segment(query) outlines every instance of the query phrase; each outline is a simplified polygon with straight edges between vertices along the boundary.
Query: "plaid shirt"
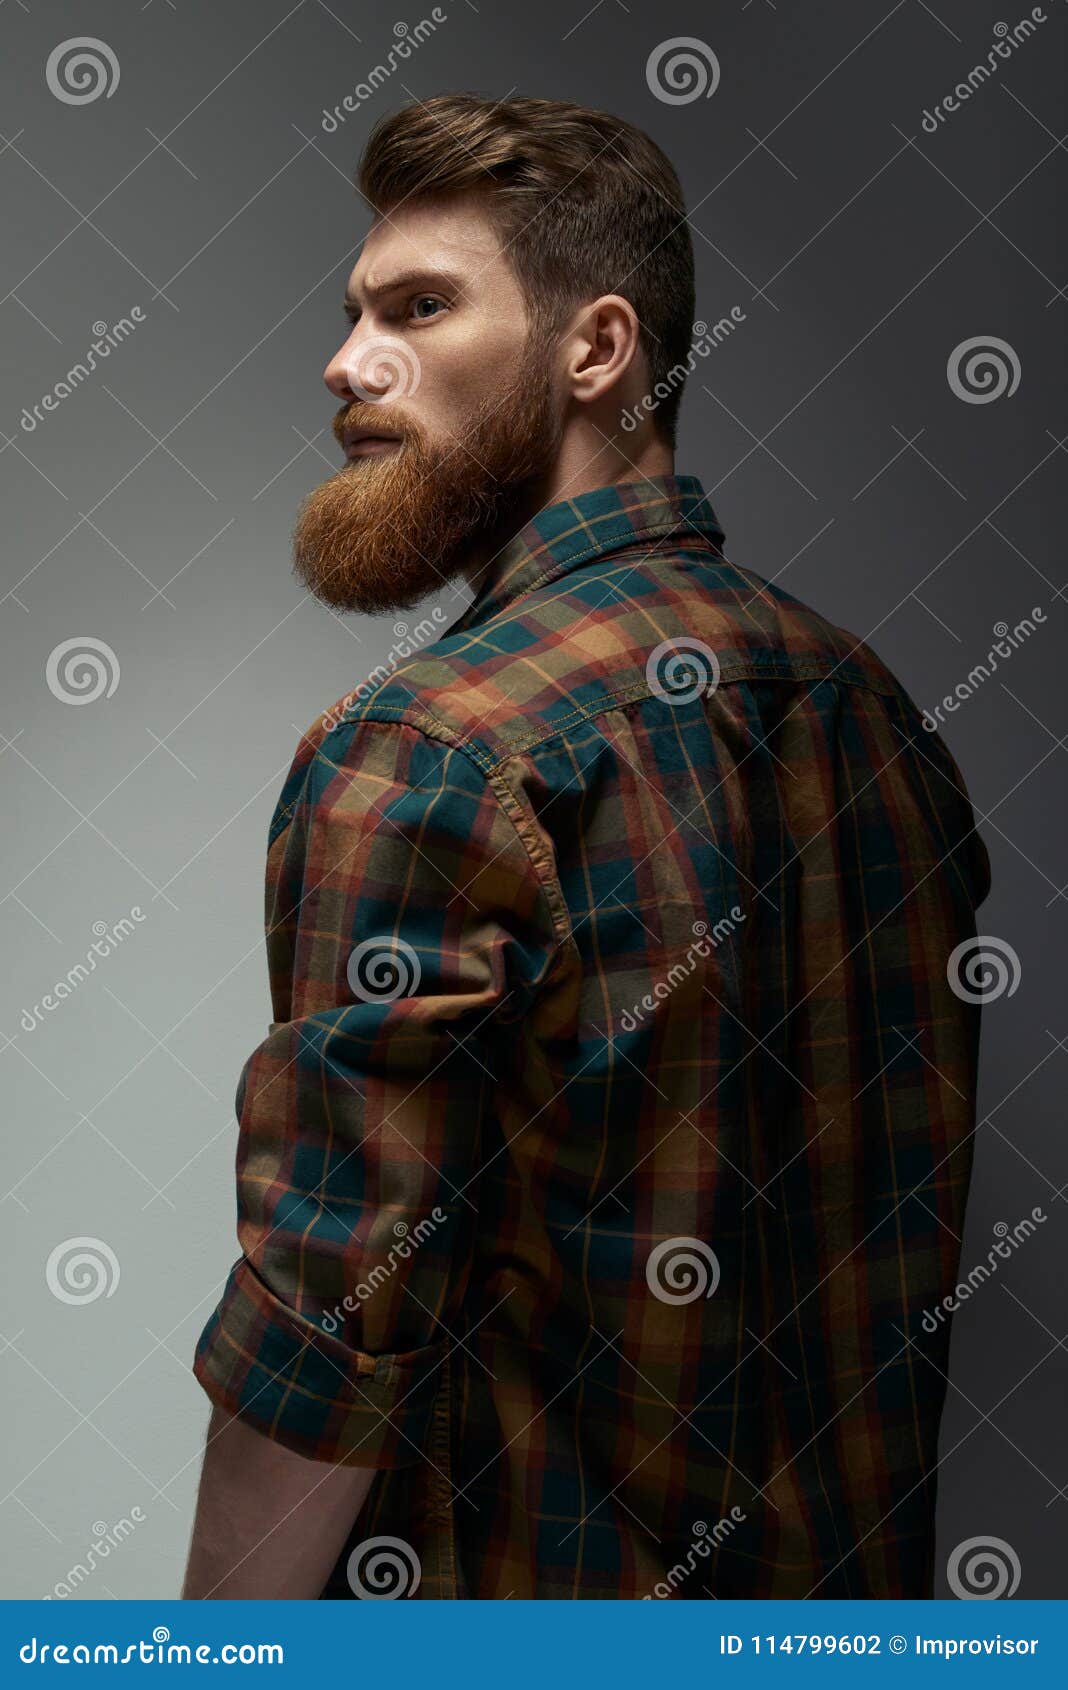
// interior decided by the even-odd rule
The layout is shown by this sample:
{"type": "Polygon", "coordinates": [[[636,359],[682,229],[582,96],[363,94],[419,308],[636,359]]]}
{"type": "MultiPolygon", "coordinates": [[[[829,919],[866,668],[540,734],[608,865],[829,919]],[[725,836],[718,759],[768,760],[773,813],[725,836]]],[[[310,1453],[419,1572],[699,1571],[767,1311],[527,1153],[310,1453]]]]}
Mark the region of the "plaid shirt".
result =
{"type": "Polygon", "coordinates": [[[722,554],[723,533],[697,479],[679,475],[602,488],[544,509],[499,555],[459,621],[360,700],[342,700],[302,737],[269,829],[265,915],[274,1022],[243,1068],[236,1097],[239,1259],[198,1343],[193,1371],[213,1400],[304,1456],[380,1469],[323,1596],[390,1593],[427,1597],[894,1597],[931,1595],[937,1433],[946,1386],[948,1324],[923,1318],[954,1286],[971,1156],[979,1010],[950,976],[989,884],[989,862],[955,761],[872,649],[722,554]]]}

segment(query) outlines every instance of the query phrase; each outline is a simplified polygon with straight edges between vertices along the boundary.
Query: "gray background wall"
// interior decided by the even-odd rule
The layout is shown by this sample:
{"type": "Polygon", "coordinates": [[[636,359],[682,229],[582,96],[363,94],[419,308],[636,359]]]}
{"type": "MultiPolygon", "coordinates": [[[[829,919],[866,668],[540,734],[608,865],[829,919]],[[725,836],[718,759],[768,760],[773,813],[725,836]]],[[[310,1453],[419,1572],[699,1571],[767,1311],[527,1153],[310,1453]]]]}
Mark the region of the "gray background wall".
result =
{"type": "Polygon", "coordinates": [[[941,1469],[940,1557],[971,1536],[1003,1538],[1021,1564],[1020,1596],[1062,1597],[1068,1473],[1065,1445],[1065,1014],[1064,391],[1063,123],[1065,6],[1047,0],[1041,25],[945,123],[921,121],[1026,10],[988,0],[679,3],[444,0],[445,20],[333,134],[320,121],[431,8],[401,14],[342,0],[150,0],[148,5],[11,0],[3,8],[0,494],[6,539],[0,713],[5,828],[0,910],[0,1047],[4,1092],[0,1385],[9,1429],[0,1455],[5,1595],[44,1596],[132,1509],[136,1529],[79,1588],[83,1596],[168,1596],[178,1591],[207,1408],[188,1361],[233,1256],[233,1087],[270,1016],[262,947],[262,864],[267,821],[297,737],[319,709],[362,680],[395,640],[392,619],[339,618],[302,594],[290,573],[288,535],[300,495],[337,465],[321,371],[341,332],[340,294],[366,224],[349,183],[362,140],[386,108],[443,89],[541,93],[601,106],[646,126],[677,163],[693,213],[700,319],[746,312],[734,335],[696,369],[684,406],[678,469],[702,475],[726,528],[728,553],[869,639],[923,705],[933,707],[1035,606],[1047,619],[960,707],[945,731],[982,817],[995,881],[980,924],[1019,958],[1019,984],[985,1009],[980,1126],[964,1268],[1037,1204],[1049,1218],[957,1316],[941,1469]],[[713,95],[671,104],[651,92],[645,66],[658,44],[686,35],[706,43],[722,73],[713,95]],[[120,70],[112,92],[75,105],[51,92],[45,66],[54,47],[81,34],[106,42],[120,70]],[[957,396],[946,372],[953,351],[976,335],[1006,342],[1021,374],[1016,392],[976,403],[957,396]],[[72,705],[48,662],[58,646],[99,640],[112,694],[72,705]],[[96,336],[137,307],[144,320],[70,396],[29,418],[96,336]],[[132,930],[53,1010],[33,1008],[125,916],[132,930]],[[84,1236],[99,1270],[64,1275],[84,1236]]]}

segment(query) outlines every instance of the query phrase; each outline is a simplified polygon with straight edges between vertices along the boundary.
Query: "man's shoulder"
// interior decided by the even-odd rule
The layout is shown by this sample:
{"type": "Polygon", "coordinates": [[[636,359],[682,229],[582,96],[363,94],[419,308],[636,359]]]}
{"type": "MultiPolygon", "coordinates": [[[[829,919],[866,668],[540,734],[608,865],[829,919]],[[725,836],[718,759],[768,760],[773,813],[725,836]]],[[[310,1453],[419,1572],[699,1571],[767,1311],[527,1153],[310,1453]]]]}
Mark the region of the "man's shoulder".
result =
{"type": "Polygon", "coordinates": [[[901,683],[868,643],[765,578],[709,551],[682,547],[651,553],[640,547],[603,558],[540,585],[485,620],[461,624],[391,670],[357,686],[321,713],[309,734],[319,744],[331,733],[333,745],[356,744],[363,737],[341,735],[348,725],[396,725],[460,747],[487,771],[505,758],[584,726],[604,712],[662,695],[662,672],[676,653],[705,660],[719,686],[776,679],[814,681],[826,676],[839,684],[907,698],[901,683]]]}
{"type": "Polygon", "coordinates": [[[350,761],[365,758],[376,739],[395,742],[397,756],[405,755],[400,742],[414,734],[437,745],[444,754],[450,747],[463,751],[486,772],[504,757],[525,719],[513,698],[514,676],[507,661],[495,674],[489,646],[472,632],[459,641],[440,640],[371,685],[358,684],[320,713],[303,737],[311,758],[319,751],[326,760],[350,761]]]}

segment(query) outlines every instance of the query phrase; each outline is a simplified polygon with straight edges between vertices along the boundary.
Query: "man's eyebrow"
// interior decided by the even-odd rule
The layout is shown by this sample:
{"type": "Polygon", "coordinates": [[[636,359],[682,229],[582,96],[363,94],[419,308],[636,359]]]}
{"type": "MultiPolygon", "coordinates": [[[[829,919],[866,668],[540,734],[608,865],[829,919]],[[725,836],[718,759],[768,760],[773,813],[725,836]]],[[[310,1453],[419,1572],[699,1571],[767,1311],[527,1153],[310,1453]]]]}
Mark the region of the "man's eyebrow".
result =
{"type": "MultiPolygon", "coordinates": [[[[368,300],[374,300],[402,289],[416,286],[435,287],[456,293],[461,289],[461,279],[458,275],[444,270],[413,269],[394,276],[374,286],[366,287],[364,291],[368,300]]],[[[345,311],[359,313],[363,308],[360,299],[347,289],[344,298],[345,311]]]]}

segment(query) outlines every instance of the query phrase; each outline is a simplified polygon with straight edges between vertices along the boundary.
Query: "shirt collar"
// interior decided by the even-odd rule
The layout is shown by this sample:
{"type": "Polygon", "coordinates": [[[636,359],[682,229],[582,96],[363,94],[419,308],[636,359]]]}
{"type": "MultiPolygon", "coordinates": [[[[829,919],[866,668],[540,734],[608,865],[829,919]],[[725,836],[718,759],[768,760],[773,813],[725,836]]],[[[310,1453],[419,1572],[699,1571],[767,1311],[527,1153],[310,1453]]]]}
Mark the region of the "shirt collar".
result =
{"type": "Polygon", "coordinates": [[[669,475],[607,485],[546,506],[502,548],[490,562],[470,603],[447,633],[460,632],[491,617],[526,592],[593,559],[636,544],[652,543],[670,536],[698,536],[718,552],[726,537],[698,477],[669,475]]]}

